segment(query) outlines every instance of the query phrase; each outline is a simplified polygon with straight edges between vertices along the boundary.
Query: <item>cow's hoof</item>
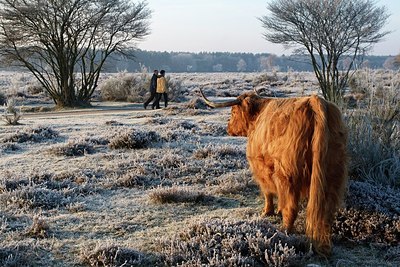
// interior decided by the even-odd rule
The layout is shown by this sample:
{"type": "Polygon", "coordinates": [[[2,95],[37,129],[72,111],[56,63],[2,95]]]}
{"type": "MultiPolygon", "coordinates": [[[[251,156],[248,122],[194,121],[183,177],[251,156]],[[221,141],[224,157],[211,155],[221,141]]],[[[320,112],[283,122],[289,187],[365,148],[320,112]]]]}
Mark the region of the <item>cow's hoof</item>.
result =
{"type": "Polygon", "coordinates": [[[275,214],[274,210],[263,210],[261,214],[261,218],[262,217],[274,216],[275,214]]]}

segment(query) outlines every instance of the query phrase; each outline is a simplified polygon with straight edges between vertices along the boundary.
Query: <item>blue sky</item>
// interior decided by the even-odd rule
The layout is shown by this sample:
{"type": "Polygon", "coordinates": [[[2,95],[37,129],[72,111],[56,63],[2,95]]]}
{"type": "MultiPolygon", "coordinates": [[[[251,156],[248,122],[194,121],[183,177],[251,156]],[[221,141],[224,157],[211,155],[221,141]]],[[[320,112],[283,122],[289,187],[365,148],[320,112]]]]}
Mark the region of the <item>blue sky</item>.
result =
{"type": "MultiPolygon", "coordinates": [[[[282,46],[268,42],[262,37],[263,29],[258,18],[268,13],[266,7],[269,0],[147,0],[149,8],[153,11],[151,22],[151,33],[145,40],[138,43],[138,48],[145,50],[160,51],[172,51],[195,52],[207,51],[230,52],[273,53],[278,55],[291,53],[282,46]]],[[[386,6],[390,15],[385,30],[393,31],[380,43],[375,45],[371,53],[375,55],[395,55],[400,54],[400,0],[379,0],[375,2],[379,6],[386,6]]]]}

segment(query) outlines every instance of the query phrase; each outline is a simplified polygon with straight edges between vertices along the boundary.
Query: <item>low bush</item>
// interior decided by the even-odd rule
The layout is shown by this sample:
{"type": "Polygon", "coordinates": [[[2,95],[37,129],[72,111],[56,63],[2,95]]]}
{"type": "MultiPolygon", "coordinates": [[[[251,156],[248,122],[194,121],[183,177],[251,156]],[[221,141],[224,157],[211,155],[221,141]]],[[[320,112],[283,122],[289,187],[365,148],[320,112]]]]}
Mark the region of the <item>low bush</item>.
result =
{"type": "Polygon", "coordinates": [[[76,156],[83,156],[87,154],[90,154],[94,152],[94,146],[87,142],[75,142],[71,141],[66,144],[57,145],[52,147],[48,149],[48,152],[54,155],[59,156],[73,157],[76,156]]]}
{"type": "MultiPolygon", "coordinates": [[[[381,184],[385,184],[396,187],[400,186],[400,103],[399,84],[391,83],[391,86],[378,85],[383,81],[370,80],[370,77],[366,77],[367,83],[363,82],[363,90],[368,90],[366,93],[368,97],[364,99],[364,103],[355,108],[344,111],[346,123],[349,129],[349,143],[348,148],[351,160],[349,168],[349,172],[352,178],[360,180],[367,180],[381,184]]],[[[376,79],[383,79],[383,77],[370,75],[376,79]]]]}
{"type": "Polygon", "coordinates": [[[10,191],[6,191],[0,194],[0,202],[4,207],[9,206],[17,208],[22,208],[33,209],[38,208],[47,209],[51,209],[66,205],[70,203],[71,199],[67,196],[66,192],[62,192],[41,187],[37,185],[28,185],[26,186],[22,186],[17,189],[10,191]]]}
{"type": "Polygon", "coordinates": [[[21,112],[19,111],[18,110],[16,106],[16,102],[14,98],[10,98],[7,100],[7,104],[6,107],[2,116],[7,125],[18,125],[21,118],[21,112]]]}
{"type": "Polygon", "coordinates": [[[2,143],[11,142],[22,143],[30,141],[31,142],[43,142],[49,139],[53,139],[58,137],[59,133],[51,128],[52,127],[40,126],[34,127],[36,128],[27,127],[13,134],[7,136],[1,140],[2,143]]]}
{"type": "Polygon", "coordinates": [[[188,202],[197,203],[206,201],[210,198],[202,192],[183,186],[179,186],[175,185],[171,187],[159,187],[154,189],[150,191],[149,195],[149,199],[154,203],[160,204],[169,203],[184,203],[188,202]]]}
{"type": "Polygon", "coordinates": [[[310,246],[306,238],[288,235],[280,232],[265,219],[261,220],[233,221],[227,221],[219,219],[206,220],[189,225],[187,229],[177,234],[172,238],[168,237],[160,238],[158,241],[162,260],[165,265],[170,266],[284,266],[290,266],[299,265],[300,260],[304,259],[306,255],[311,255],[310,246]]]}
{"type": "Polygon", "coordinates": [[[89,266],[98,267],[103,266],[112,267],[123,266],[132,267],[149,266],[150,262],[148,258],[142,253],[138,251],[128,248],[121,247],[113,244],[108,245],[98,245],[94,247],[89,245],[81,249],[80,258],[81,263],[89,266]]]}
{"type": "Polygon", "coordinates": [[[154,143],[159,141],[160,139],[159,135],[153,131],[149,131],[147,132],[135,129],[126,128],[117,133],[116,135],[110,139],[109,147],[113,149],[139,149],[146,148],[150,146],[154,143]]]}
{"type": "Polygon", "coordinates": [[[140,102],[144,102],[145,96],[149,89],[150,82],[151,76],[146,73],[136,73],[134,74],[123,72],[119,73],[114,77],[109,78],[100,85],[101,97],[102,101],[119,101],[140,102]]]}

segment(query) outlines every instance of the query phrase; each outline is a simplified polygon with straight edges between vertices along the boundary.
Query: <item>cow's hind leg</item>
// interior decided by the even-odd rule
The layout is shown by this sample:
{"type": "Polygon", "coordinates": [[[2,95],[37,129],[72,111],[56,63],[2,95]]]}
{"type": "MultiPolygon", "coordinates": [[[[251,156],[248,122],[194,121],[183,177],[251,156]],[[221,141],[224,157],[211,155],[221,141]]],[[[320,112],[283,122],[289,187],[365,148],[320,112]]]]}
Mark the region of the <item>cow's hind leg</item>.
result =
{"type": "Polygon", "coordinates": [[[264,216],[269,216],[274,215],[274,209],[273,200],[274,194],[273,194],[269,192],[265,192],[264,194],[265,200],[265,205],[262,212],[261,216],[266,217],[264,216]]]}
{"type": "Polygon", "coordinates": [[[281,182],[277,188],[278,192],[278,210],[281,214],[283,223],[282,224],[283,228],[287,230],[288,232],[292,232],[294,223],[297,217],[298,212],[299,208],[299,193],[294,190],[290,184],[285,182],[287,180],[280,180],[281,182]]]}

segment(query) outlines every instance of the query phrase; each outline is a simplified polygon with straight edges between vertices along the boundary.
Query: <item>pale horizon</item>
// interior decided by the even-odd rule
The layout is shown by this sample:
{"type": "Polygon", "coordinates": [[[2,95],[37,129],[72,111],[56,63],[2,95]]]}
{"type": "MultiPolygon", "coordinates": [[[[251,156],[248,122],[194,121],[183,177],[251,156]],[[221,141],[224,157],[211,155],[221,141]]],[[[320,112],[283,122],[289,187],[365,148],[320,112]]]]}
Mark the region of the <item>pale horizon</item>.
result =
{"type": "MultiPolygon", "coordinates": [[[[195,53],[208,52],[253,53],[270,53],[278,55],[290,55],[291,51],[286,49],[281,45],[271,43],[263,38],[264,29],[258,18],[267,14],[267,0],[254,0],[250,1],[234,0],[195,0],[191,1],[179,0],[148,0],[148,7],[153,11],[150,25],[151,33],[143,40],[137,43],[137,48],[148,51],[187,52],[195,53]]],[[[377,6],[386,6],[390,16],[384,31],[391,31],[382,42],[376,44],[368,55],[385,56],[394,56],[400,54],[400,32],[397,27],[400,23],[400,16],[394,16],[400,13],[400,1],[388,0],[376,1],[377,6]]]]}

